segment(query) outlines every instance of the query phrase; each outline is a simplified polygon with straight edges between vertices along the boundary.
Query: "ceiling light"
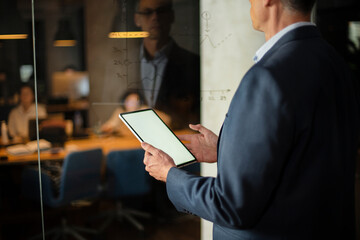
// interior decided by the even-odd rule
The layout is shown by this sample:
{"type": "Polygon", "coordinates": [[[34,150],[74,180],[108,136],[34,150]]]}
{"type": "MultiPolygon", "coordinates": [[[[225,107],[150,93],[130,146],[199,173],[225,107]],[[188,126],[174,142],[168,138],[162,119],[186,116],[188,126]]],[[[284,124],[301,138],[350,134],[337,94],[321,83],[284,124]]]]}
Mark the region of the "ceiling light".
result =
{"type": "Polygon", "coordinates": [[[71,30],[69,21],[66,19],[60,19],[58,23],[58,27],[57,31],[55,35],[54,42],[54,46],[59,47],[70,47],[75,46],[77,42],[76,43],[75,37],[72,31],[71,30]]]}
{"type": "Polygon", "coordinates": [[[149,36],[149,33],[144,31],[139,31],[133,26],[129,26],[127,21],[128,17],[129,10],[127,8],[127,0],[119,0],[116,5],[117,11],[113,21],[110,33],[108,35],[109,38],[145,38],[149,36]]]}
{"type": "Polygon", "coordinates": [[[17,9],[17,4],[16,6],[17,1],[11,0],[5,0],[7,1],[2,0],[1,2],[0,0],[0,39],[6,40],[19,39],[26,39],[28,36],[28,29],[25,22],[20,15],[19,11],[17,9]]]}

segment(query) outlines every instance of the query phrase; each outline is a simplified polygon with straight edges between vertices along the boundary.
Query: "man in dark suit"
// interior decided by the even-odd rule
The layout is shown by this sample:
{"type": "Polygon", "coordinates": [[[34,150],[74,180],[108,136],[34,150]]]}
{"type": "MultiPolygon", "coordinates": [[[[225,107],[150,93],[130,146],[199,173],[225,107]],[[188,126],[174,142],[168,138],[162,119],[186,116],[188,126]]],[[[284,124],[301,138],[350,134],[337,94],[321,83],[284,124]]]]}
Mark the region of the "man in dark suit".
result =
{"type": "Polygon", "coordinates": [[[251,0],[251,16],[254,28],[264,32],[267,41],[257,53],[255,59],[256,63],[245,75],[232,100],[219,137],[201,125],[191,125],[191,129],[198,130],[199,134],[185,136],[180,139],[190,141],[187,145],[200,162],[218,162],[218,174],[216,178],[195,176],[175,167],[173,160],[165,153],[144,142],[142,146],[146,151],[144,158],[146,169],[155,178],[166,182],[168,196],[178,210],[195,214],[214,223],[213,236],[217,239],[354,239],[354,178],[355,160],[358,136],[359,108],[355,87],[344,62],[328,44],[322,39],[316,27],[310,23],[310,14],[315,0],[251,0]]]}
{"type": "Polygon", "coordinates": [[[144,39],[140,52],[141,84],[139,83],[145,98],[145,103],[149,106],[166,113],[170,115],[173,129],[179,129],[187,127],[189,122],[199,121],[200,109],[200,57],[178,46],[174,40],[170,37],[170,30],[175,18],[173,9],[172,0],[140,0],[137,4],[134,20],[136,25],[150,34],[144,39]]]}

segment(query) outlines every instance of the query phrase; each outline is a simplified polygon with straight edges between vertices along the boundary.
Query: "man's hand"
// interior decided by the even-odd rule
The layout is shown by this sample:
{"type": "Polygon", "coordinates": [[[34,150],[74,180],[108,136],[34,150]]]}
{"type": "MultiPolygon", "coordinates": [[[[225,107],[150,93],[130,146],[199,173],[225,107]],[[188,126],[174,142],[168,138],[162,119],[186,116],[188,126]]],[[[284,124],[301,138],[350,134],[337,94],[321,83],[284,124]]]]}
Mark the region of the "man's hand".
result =
{"type": "Polygon", "coordinates": [[[172,158],[167,154],[159,149],[158,149],[147,143],[142,142],[141,146],[145,151],[144,159],[143,161],[145,165],[145,169],[150,175],[156,179],[161,181],[166,182],[167,175],[171,167],[176,167],[176,166],[172,158]]]}
{"type": "Polygon", "coordinates": [[[190,124],[189,126],[191,129],[199,132],[199,134],[192,134],[180,135],[179,138],[181,140],[189,143],[184,143],[187,148],[191,151],[199,162],[203,162],[212,163],[217,162],[217,148],[218,136],[214,133],[200,124],[194,125],[190,124]]]}

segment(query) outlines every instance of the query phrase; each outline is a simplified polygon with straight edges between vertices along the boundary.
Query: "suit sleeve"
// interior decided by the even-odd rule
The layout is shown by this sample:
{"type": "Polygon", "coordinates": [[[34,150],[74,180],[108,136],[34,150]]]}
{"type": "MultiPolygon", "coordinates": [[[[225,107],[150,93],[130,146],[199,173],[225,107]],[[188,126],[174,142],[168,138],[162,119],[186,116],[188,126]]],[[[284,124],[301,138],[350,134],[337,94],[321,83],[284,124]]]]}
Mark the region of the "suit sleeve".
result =
{"type": "Polygon", "coordinates": [[[218,157],[218,174],[216,178],[195,176],[176,168],[170,170],[167,179],[167,186],[168,196],[178,210],[195,214],[216,224],[227,227],[249,228],[255,225],[259,221],[274,197],[287,161],[289,157],[294,127],[292,121],[289,104],[281,88],[271,72],[264,68],[255,66],[245,76],[235,94],[231,103],[219,138],[218,157]]]}

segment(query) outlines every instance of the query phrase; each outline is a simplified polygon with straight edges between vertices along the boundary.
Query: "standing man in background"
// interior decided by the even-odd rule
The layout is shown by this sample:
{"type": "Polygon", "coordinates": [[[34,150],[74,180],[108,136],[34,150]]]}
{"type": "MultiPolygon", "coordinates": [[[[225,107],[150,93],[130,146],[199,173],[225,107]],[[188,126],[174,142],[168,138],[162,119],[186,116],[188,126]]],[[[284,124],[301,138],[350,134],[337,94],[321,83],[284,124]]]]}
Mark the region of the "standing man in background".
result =
{"type": "Polygon", "coordinates": [[[199,134],[182,136],[182,140],[189,141],[186,145],[200,162],[218,162],[218,174],[216,178],[195,176],[177,168],[171,158],[165,153],[146,143],[141,144],[145,151],[144,162],[147,171],[156,179],[166,182],[168,196],[178,210],[195,214],[214,223],[213,234],[214,239],[345,239],[354,239],[354,182],[355,160],[359,131],[359,103],[355,83],[349,75],[346,64],[337,54],[321,37],[316,27],[310,21],[310,14],[316,0],[250,0],[251,6],[250,14],[254,28],[265,33],[266,43],[258,50],[254,59],[256,63],[245,75],[232,100],[219,137],[201,125],[189,125],[193,129],[199,131],[199,134]]]}
{"type": "Polygon", "coordinates": [[[170,36],[171,25],[174,23],[175,19],[172,0],[138,0],[136,7],[136,12],[134,18],[136,25],[144,31],[148,32],[149,36],[143,40],[140,50],[141,86],[145,100],[145,104],[169,115],[171,119],[171,128],[176,129],[186,128],[189,122],[198,122],[200,118],[200,60],[198,56],[178,46],[170,36]]]}

